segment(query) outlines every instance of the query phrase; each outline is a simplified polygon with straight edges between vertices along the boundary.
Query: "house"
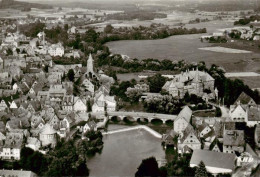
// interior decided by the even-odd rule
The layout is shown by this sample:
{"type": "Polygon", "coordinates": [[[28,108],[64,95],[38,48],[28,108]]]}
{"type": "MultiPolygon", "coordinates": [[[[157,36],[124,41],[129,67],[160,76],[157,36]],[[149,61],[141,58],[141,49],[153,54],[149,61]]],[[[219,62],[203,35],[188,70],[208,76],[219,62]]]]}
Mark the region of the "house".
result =
{"type": "Polygon", "coordinates": [[[87,112],[87,107],[86,100],[82,98],[78,97],[74,97],[74,108],[73,106],[74,111],[79,112],[87,112]]]}
{"type": "Polygon", "coordinates": [[[97,124],[93,121],[89,121],[91,122],[86,123],[83,128],[83,133],[85,133],[92,130],[96,131],[97,129],[97,124]]]}
{"type": "Polygon", "coordinates": [[[51,125],[47,123],[48,124],[45,124],[43,128],[40,130],[39,134],[39,138],[42,144],[42,146],[46,146],[50,145],[51,147],[55,147],[57,142],[57,132],[51,125]]]}
{"type": "Polygon", "coordinates": [[[92,112],[104,112],[106,108],[107,111],[115,111],[116,109],[116,102],[114,96],[110,96],[106,95],[106,96],[102,93],[98,93],[100,94],[97,94],[94,100],[95,100],[94,103],[92,107],[92,112]]]}
{"type": "Polygon", "coordinates": [[[65,130],[63,131],[69,132],[71,127],[74,125],[75,125],[76,120],[75,119],[77,115],[75,113],[71,113],[71,114],[66,115],[64,119],[61,121],[60,122],[60,130],[65,130]]]}
{"type": "Polygon", "coordinates": [[[187,152],[187,148],[192,150],[197,149],[201,149],[201,143],[197,133],[194,129],[189,123],[188,125],[184,131],[182,132],[178,138],[178,153],[182,154],[187,152]]]}
{"type": "Polygon", "coordinates": [[[169,146],[167,145],[172,146],[177,146],[176,141],[175,143],[174,138],[178,136],[178,135],[173,129],[168,132],[169,133],[163,134],[162,139],[162,142],[166,145],[164,146],[169,146]]]}
{"type": "Polygon", "coordinates": [[[61,57],[64,55],[64,48],[61,43],[57,43],[59,44],[52,44],[48,49],[48,54],[49,54],[54,57],[58,56],[61,57]]]}
{"type": "Polygon", "coordinates": [[[49,124],[56,130],[60,129],[59,128],[60,121],[58,117],[56,116],[58,115],[54,115],[49,121],[48,124],[49,124]]]}
{"type": "Polygon", "coordinates": [[[256,105],[256,102],[253,100],[254,99],[249,96],[244,92],[242,92],[237,99],[233,105],[239,105],[237,104],[246,105],[256,105]]]}
{"type": "Polygon", "coordinates": [[[74,105],[74,96],[72,95],[66,95],[63,99],[62,105],[62,109],[65,111],[73,111],[74,105]]]}
{"type": "Polygon", "coordinates": [[[6,170],[2,169],[4,170],[0,170],[0,176],[5,177],[37,177],[37,176],[34,172],[30,171],[16,170],[6,170]]]}
{"type": "Polygon", "coordinates": [[[213,174],[225,173],[229,173],[231,174],[235,168],[235,162],[236,158],[235,154],[228,154],[219,152],[204,150],[200,150],[196,149],[198,150],[194,150],[190,161],[190,167],[197,167],[200,163],[201,161],[204,162],[207,171],[213,174]]]}
{"type": "Polygon", "coordinates": [[[13,102],[9,103],[10,105],[10,109],[17,109],[18,107],[15,101],[11,101],[13,102]]]}
{"type": "Polygon", "coordinates": [[[31,124],[31,127],[34,128],[38,128],[38,127],[41,123],[44,124],[44,121],[40,115],[33,115],[30,120],[31,124]]]}
{"type": "Polygon", "coordinates": [[[226,153],[233,153],[237,152],[241,153],[244,152],[245,141],[244,136],[244,131],[242,130],[224,130],[223,141],[223,152],[226,153]]]}
{"type": "Polygon", "coordinates": [[[22,128],[22,122],[18,119],[13,119],[9,120],[6,124],[6,129],[10,131],[15,129],[19,129],[22,128]]]}
{"type": "Polygon", "coordinates": [[[77,32],[77,28],[74,26],[73,26],[69,29],[68,29],[67,33],[70,34],[76,34],[77,32]]]}
{"type": "Polygon", "coordinates": [[[92,83],[89,79],[85,79],[82,83],[82,87],[83,87],[85,92],[90,92],[92,95],[94,93],[95,89],[94,85],[92,83]]]}
{"type": "Polygon", "coordinates": [[[259,149],[260,147],[260,124],[258,124],[255,129],[255,142],[259,149]]]}
{"type": "Polygon", "coordinates": [[[8,106],[4,100],[1,100],[0,105],[0,111],[4,111],[9,108],[8,107],[8,106]]]}
{"type": "Polygon", "coordinates": [[[259,125],[260,123],[260,105],[256,106],[250,106],[248,109],[248,115],[246,121],[247,126],[252,127],[256,126],[254,125],[259,125]]]}
{"type": "Polygon", "coordinates": [[[41,143],[37,138],[33,137],[29,137],[27,140],[25,147],[27,147],[33,149],[34,151],[38,151],[40,149],[41,145],[41,143]]]}
{"type": "Polygon", "coordinates": [[[175,121],[174,122],[174,131],[180,134],[182,132],[188,127],[189,124],[190,126],[190,122],[192,114],[192,110],[187,106],[185,106],[178,115],[175,121]]]}
{"type": "Polygon", "coordinates": [[[238,105],[231,105],[230,108],[229,115],[232,120],[232,121],[237,122],[245,122],[247,119],[248,112],[247,111],[247,106],[239,104],[241,103],[239,102],[238,101],[238,105]]]}
{"type": "Polygon", "coordinates": [[[209,150],[217,152],[222,152],[223,151],[223,147],[221,143],[219,142],[217,138],[215,138],[215,139],[211,144],[209,150]]]}
{"type": "Polygon", "coordinates": [[[0,156],[2,159],[19,160],[20,160],[20,154],[23,142],[23,133],[19,133],[21,132],[17,133],[7,133],[5,143],[0,154],[0,156]]]}

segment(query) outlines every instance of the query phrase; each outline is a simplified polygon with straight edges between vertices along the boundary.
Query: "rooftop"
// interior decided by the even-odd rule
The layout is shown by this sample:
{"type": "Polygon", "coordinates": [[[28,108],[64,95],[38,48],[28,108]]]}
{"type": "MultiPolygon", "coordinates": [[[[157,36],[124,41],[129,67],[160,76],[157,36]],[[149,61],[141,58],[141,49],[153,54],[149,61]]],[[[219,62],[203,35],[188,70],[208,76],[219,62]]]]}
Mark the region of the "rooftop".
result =
{"type": "Polygon", "coordinates": [[[202,161],[204,162],[205,166],[212,167],[228,169],[234,169],[235,165],[235,161],[236,157],[235,154],[224,153],[212,151],[204,150],[194,150],[192,156],[190,163],[190,164],[194,164],[197,165],[202,161]]]}

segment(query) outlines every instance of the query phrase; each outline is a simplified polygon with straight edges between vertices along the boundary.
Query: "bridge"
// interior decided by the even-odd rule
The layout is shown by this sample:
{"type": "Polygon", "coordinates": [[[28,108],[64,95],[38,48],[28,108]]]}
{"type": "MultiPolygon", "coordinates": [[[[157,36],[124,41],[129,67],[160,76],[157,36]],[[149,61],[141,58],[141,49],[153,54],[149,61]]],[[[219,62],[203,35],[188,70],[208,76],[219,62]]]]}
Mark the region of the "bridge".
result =
{"type": "MultiPolygon", "coordinates": [[[[119,112],[108,112],[108,116],[110,120],[112,118],[115,117],[119,118],[122,122],[125,118],[131,118],[135,121],[142,120],[147,120],[148,122],[152,122],[154,120],[161,120],[164,124],[168,121],[174,121],[177,117],[177,115],[161,114],[154,113],[138,112],[125,112],[121,111],[119,112]]],[[[91,115],[98,117],[102,116],[106,113],[102,112],[97,112],[95,113],[91,113],[91,115]]]]}
{"type": "Polygon", "coordinates": [[[124,132],[135,130],[139,130],[141,129],[145,130],[150,133],[157,138],[161,139],[162,137],[163,136],[159,133],[148,127],[143,125],[138,125],[140,126],[137,126],[125,128],[115,130],[107,131],[109,132],[104,132],[101,134],[106,135],[107,135],[119,133],[124,132]]]}

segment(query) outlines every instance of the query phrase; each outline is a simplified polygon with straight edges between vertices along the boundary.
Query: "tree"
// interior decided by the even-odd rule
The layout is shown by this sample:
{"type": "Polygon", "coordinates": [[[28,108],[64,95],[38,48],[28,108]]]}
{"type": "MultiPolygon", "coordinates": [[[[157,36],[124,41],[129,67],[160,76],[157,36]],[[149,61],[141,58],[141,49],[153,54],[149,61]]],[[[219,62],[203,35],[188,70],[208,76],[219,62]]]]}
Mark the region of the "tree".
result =
{"type": "Polygon", "coordinates": [[[113,31],[114,27],[110,24],[109,24],[104,28],[104,32],[107,33],[111,33],[113,31]]]}
{"type": "Polygon", "coordinates": [[[92,111],[91,102],[89,98],[87,101],[87,108],[88,112],[91,112],[92,111]]]}
{"type": "Polygon", "coordinates": [[[166,82],[166,78],[162,76],[160,75],[162,74],[157,74],[151,77],[147,77],[149,78],[147,79],[149,83],[150,89],[151,92],[158,93],[162,90],[162,88],[166,82]]]}
{"type": "Polygon", "coordinates": [[[75,74],[73,69],[70,69],[68,72],[67,76],[70,81],[74,82],[75,74]]]}
{"type": "Polygon", "coordinates": [[[138,168],[138,170],[135,174],[136,177],[155,177],[162,176],[162,174],[158,166],[158,164],[155,158],[153,157],[149,157],[151,158],[144,159],[141,164],[138,168]]]}
{"type": "Polygon", "coordinates": [[[128,98],[129,98],[131,103],[135,103],[138,102],[140,97],[141,97],[142,93],[143,92],[139,89],[133,88],[128,88],[125,94],[126,94],[128,98]]]}
{"type": "Polygon", "coordinates": [[[206,169],[205,165],[203,161],[201,161],[195,172],[195,177],[208,177],[208,173],[206,169]]]}

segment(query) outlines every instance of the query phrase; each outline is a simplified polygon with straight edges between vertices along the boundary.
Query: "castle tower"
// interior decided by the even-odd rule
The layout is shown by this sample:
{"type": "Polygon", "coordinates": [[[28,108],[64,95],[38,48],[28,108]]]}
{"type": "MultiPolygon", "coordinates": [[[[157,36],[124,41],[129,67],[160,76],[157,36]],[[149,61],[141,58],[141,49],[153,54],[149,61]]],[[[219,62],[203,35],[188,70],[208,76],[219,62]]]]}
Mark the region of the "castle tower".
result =
{"type": "Polygon", "coordinates": [[[91,54],[90,54],[88,59],[87,62],[87,72],[86,73],[89,77],[89,73],[90,74],[94,75],[93,64],[93,59],[91,54]]]}

